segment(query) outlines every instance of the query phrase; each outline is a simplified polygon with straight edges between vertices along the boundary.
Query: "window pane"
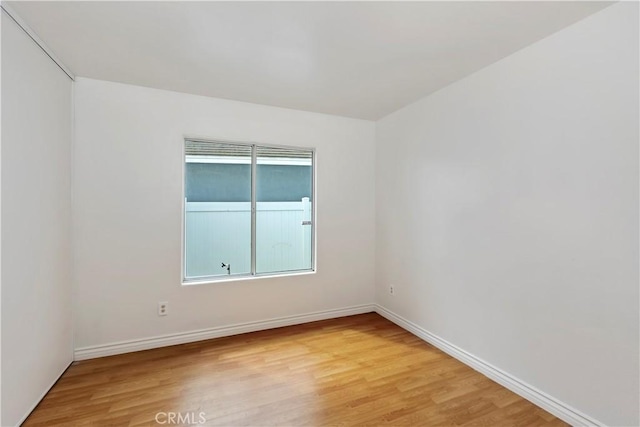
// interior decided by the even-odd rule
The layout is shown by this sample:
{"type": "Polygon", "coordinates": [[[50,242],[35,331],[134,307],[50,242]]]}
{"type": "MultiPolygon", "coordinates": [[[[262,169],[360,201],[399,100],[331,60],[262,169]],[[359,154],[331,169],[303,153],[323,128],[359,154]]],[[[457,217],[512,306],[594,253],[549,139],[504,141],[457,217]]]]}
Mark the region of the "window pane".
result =
{"type": "Polygon", "coordinates": [[[281,272],[312,269],[312,175],[313,171],[312,164],[313,156],[312,151],[263,147],[257,146],[256,185],[256,273],[281,272]]]}
{"type": "Polygon", "coordinates": [[[245,274],[250,274],[251,270],[251,146],[221,143],[185,141],[185,279],[204,277],[245,274]]]}

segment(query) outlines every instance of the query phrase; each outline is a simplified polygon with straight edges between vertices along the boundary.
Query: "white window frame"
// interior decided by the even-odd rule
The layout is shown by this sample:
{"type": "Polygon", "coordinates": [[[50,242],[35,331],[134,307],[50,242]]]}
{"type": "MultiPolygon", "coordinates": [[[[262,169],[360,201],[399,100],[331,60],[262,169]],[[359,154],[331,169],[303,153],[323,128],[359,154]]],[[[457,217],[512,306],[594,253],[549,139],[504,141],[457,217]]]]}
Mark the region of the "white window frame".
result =
{"type": "MultiPolygon", "coordinates": [[[[182,224],[181,231],[181,285],[188,286],[202,284],[292,276],[316,274],[316,235],[317,231],[316,222],[317,203],[316,178],[316,149],[312,147],[295,146],[259,143],[242,141],[234,141],[226,139],[214,139],[185,136],[182,141],[182,184],[181,195],[182,205],[181,220],[182,224]],[[191,156],[186,155],[186,141],[238,145],[251,147],[251,273],[228,275],[195,277],[187,278],[186,271],[186,175],[186,163],[208,163],[206,159],[196,159],[191,156]],[[289,149],[307,151],[311,152],[311,219],[311,268],[303,270],[261,273],[256,273],[256,197],[257,147],[289,149]]],[[[280,159],[269,159],[267,164],[290,165],[301,165],[301,163],[291,159],[284,158],[280,159]]],[[[227,163],[247,164],[245,159],[229,159],[227,163]]],[[[213,157],[210,162],[218,162],[213,157]]]]}

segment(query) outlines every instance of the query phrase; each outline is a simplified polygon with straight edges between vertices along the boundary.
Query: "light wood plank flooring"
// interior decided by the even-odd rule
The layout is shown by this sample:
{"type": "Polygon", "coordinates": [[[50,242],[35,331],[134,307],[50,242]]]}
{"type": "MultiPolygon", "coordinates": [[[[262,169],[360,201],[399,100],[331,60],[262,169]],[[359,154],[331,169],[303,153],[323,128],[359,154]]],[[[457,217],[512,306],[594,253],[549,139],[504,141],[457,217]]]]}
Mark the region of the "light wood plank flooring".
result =
{"type": "Polygon", "coordinates": [[[25,422],[26,426],[80,425],[194,425],[202,421],[211,426],[442,426],[528,426],[567,425],[553,416],[376,314],[372,313],[337,319],[73,363],[25,422]]]}

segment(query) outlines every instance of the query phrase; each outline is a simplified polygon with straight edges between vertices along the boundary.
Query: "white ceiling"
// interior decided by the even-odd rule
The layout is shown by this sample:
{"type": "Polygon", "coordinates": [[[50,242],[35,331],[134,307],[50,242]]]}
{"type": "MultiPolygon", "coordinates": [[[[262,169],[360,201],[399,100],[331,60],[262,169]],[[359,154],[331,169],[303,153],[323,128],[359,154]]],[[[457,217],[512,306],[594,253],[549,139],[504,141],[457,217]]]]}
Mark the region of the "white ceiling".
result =
{"type": "Polygon", "coordinates": [[[602,2],[9,2],[10,7],[26,22],[64,64],[79,76],[127,83],[196,94],[372,120],[376,120],[611,4],[602,2]]]}

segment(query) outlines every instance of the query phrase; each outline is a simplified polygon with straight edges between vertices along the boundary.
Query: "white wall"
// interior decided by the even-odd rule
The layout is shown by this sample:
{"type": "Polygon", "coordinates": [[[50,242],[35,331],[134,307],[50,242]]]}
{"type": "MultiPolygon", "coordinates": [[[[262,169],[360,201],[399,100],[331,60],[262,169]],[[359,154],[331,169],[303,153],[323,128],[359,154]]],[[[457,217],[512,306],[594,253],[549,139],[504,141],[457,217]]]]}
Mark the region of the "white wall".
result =
{"type": "Polygon", "coordinates": [[[374,296],[374,168],[374,122],[364,121],[196,96],[88,79],[78,79],[75,86],[76,130],[74,176],[74,232],[76,348],[84,348],[124,341],[373,303],[374,296]],[[200,285],[181,286],[182,139],[186,135],[317,148],[317,274],[200,285]],[[169,316],[157,317],[157,301],[169,301],[169,316]]]}
{"type": "Polygon", "coordinates": [[[15,425],[27,415],[72,360],[72,325],[70,245],[72,104],[71,81],[57,66],[6,14],[2,12],[2,214],[2,413],[1,426],[15,425]]]}
{"type": "Polygon", "coordinates": [[[376,128],[377,301],[386,308],[602,422],[615,425],[639,425],[638,210],[638,3],[623,3],[608,8],[379,121],[376,128]],[[396,296],[388,295],[388,284],[394,283],[396,296]]]}

